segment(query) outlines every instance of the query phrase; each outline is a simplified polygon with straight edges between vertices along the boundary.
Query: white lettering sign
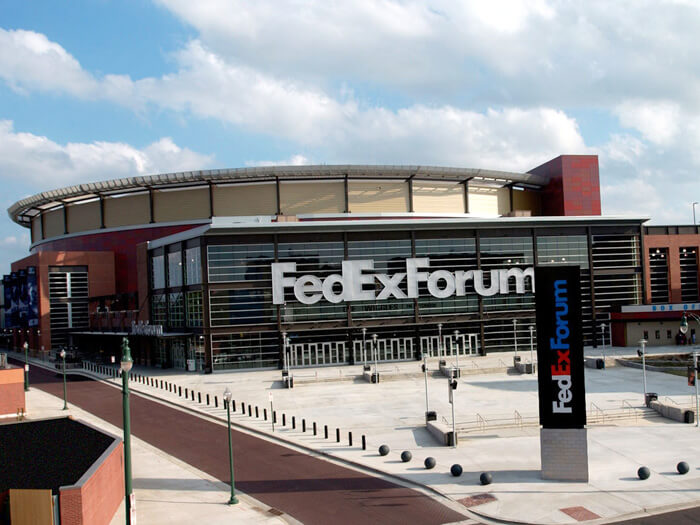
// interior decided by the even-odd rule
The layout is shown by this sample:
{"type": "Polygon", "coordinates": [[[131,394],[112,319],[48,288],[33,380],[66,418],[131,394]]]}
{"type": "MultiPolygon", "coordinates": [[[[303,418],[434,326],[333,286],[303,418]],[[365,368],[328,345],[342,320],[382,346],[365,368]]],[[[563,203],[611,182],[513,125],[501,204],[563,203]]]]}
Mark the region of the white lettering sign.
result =
{"type": "Polygon", "coordinates": [[[429,294],[439,299],[445,299],[454,295],[465,296],[466,284],[471,281],[477,294],[488,297],[498,294],[508,294],[511,282],[515,282],[515,292],[523,295],[526,291],[526,277],[530,282],[530,290],[535,293],[534,267],[524,268],[495,269],[486,272],[482,270],[474,270],[450,272],[446,270],[428,271],[430,264],[429,258],[407,258],[406,263],[406,271],[390,275],[374,272],[374,261],[370,260],[342,261],[342,274],[332,274],[323,279],[313,275],[304,275],[297,278],[290,275],[296,272],[296,262],[272,263],[272,276],[273,304],[285,304],[285,289],[292,289],[295,297],[301,303],[310,305],[319,302],[322,298],[331,303],[354,301],[418,298],[419,283],[426,283],[429,294]],[[484,273],[488,274],[487,280],[484,273]]]}

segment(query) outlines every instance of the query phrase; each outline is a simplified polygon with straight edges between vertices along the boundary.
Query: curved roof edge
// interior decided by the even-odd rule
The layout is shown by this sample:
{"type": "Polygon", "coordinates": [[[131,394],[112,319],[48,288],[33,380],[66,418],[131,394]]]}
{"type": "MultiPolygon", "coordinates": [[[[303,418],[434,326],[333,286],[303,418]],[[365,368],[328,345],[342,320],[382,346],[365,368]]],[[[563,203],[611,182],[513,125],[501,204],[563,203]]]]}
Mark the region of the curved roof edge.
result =
{"type": "Polygon", "coordinates": [[[481,169],[426,166],[394,165],[308,165],[304,166],[278,166],[225,169],[180,172],[123,178],[75,185],[39,193],[16,202],[8,208],[8,214],[13,221],[24,226],[42,210],[70,202],[77,202],[97,197],[101,195],[116,194],[148,189],[155,189],[201,183],[251,182],[270,180],[308,180],[330,178],[369,179],[373,178],[435,180],[462,182],[474,179],[487,183],[522,184],[537,187],[545,186],[548,181],[546,177],[534,174],[481,169]]]}

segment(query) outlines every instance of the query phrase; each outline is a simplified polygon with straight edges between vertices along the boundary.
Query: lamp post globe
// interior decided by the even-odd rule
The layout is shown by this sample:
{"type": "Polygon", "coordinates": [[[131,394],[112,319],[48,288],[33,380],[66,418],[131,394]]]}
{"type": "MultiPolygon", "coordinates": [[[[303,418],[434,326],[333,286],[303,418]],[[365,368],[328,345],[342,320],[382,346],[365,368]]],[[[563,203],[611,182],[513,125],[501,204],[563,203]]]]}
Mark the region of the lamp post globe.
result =
{"type": "Polygon", "coordinates": [[[231,427],[230,412],[232,393],[227,386],[223,394],[223,397],[225,401],[227,413],[227,427],[228,441],[229,455],[230,477],[231,482],[230,485],[231,489],[230,498],[228,502],[229,505],[237,504],[238,500],[235,495],[234,471],[233,460],[233,456],[231,434],[231,427]]]}
{"type": "Polygon", "coordinates": [[[688,322],[687,317],[685,311],[682,315],[679,328],[680,332],[685,335],[688,331],[688,322]]]}

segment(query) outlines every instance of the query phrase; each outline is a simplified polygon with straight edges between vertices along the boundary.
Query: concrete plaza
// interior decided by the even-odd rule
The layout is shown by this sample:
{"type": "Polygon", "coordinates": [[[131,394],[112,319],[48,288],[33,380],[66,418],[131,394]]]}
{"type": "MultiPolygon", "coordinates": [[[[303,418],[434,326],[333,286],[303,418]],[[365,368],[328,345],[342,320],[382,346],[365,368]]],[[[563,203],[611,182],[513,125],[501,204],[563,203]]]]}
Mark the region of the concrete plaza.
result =
{"type": "MultiPolygon", "coordinates": [[[[361,366],[292,370],[297,385],[292,389],[282,389],[280,371],[227,372],[204,375],[136,368],[134,372],[157,377],[211,398],[211,405],[189,401],[175,394],[137,382],[132,383],[132,390],[218,418],[225,418],[220,396],[226,387],[230,388],[237,403],[233,422],[240,428],[370,471],[411,483],[464,504],[477,515],[513,522],[544,523],[572,523],[584,518],[607,521],[700,505],[700,428],[646,415],[643,409],[643,385],[641,369],[615,366],[612,356],[635,355],[635,348],[606,348],[608,369],[586,369],[587,406],[595,421],[588,429],[590,482],[586,483],[545,482],[540,476],[539,431],[537,427],[490,424],[495,421],[517,420],[516,411],[524,419],[537,416],[537,376],[513,374],[506,366],[512,362],[512,352],[459,360],[463,373],[456,393],[455,416],[458,425],[468,426],[480,418],[486,424],[466,434],[456,449],[442,446],[424,429],[425,383],[419,362],[379,363],[380,384],[370,384],[360,378],[361,366]],[[271,422],[262,418],[263,407],[269,411],[269,392],[279,417],[273,435],[271,422]],[[646,464],[653,474],[646,482],[636,478],[637,468],[646,464]],[[481,487],[478,477],[483,470],[493,473],[494,483],[481,487]],[[683,477],[676,472],[676,464],[681,460],[689,462],[692,470],[683,477]],[[465,468],[462,477],[451,477],[449,469],[456,462],[465,468]],[[423,469],[423,460],[430,455],[438,464],[433,470],[423,469]],[[398,457],[403,450],[411,451],[413,460],[405,464],[398,457]],[[382,444],[390,445],[391,453],[384,458],[376,450],[382,444]],[[367,451],[360,448],[362,434],[367,437],[367,451]],[[353,446],[348,445],[348,432],[353,432],[353,446]],[[629,417],[614,418],[621,412],[629,411],[629,417]],[[330,430],[328,440],[323,435],[326,424],[330,430]],[[218,408],[213,407],[213,396],[218,396],[218,408]],[[251,404],[253,416],[247,416],[247,406],[251,404]],[[336,442],[336,428],[340,429],[340,443],[336,442]],[[317,425],[317,436],[311,432],[314,421],[317,425]],[[246,414],[241,413],[241,402],[246,403],[246,414]],[[306,432],[302,432],[302,419],[306,424],[306,432]],[[255,406],[261,415],[255,418],[255,406]],[[296,428],[291,428],[293,416],[296,428]]],[[[660,401],[693,407],[694,392],[682,377],[647,370],[647,391],[658,393],[660,401]]],[[[451,424],[451,408],[447,400],[447,380],[435,372],[428,375],[428,405],[451,424]]],[[[649,348],[649,354],[693,351],[690,347],[649,348]]],[[[586,355],[600,357],[602,350],[586,348],[586,355]]],[[[429,369],[434,372],[438,360],[430,360],[429,369]]]]}

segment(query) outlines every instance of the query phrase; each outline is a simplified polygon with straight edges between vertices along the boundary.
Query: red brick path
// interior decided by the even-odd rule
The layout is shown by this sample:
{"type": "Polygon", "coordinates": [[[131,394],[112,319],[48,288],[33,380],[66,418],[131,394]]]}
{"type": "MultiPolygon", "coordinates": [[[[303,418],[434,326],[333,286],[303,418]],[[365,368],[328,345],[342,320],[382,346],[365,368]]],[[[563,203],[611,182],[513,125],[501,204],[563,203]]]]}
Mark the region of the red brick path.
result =
{"type": "MultiPolygon", "coordinates": [[[[416,491],[324,461],[237,431],[233,432],[236,487],[273,508],[280,509],[305,524],[337,525],[355,523],[402,524],[438,524],[463,520],[465,516],[416,491]]],[[[227,436],[225,427],[132,394],[131,401],[132,434],[171,455],[225,482],[229,482],[227,436]]],[[[122,411],[120,391],[95,381],[70,381],[67,386],[69,402],[121,428],[122,411]]],[[[60,378],[35,366],[31,374],[31,385],[62,398],[60,378]]]]}

